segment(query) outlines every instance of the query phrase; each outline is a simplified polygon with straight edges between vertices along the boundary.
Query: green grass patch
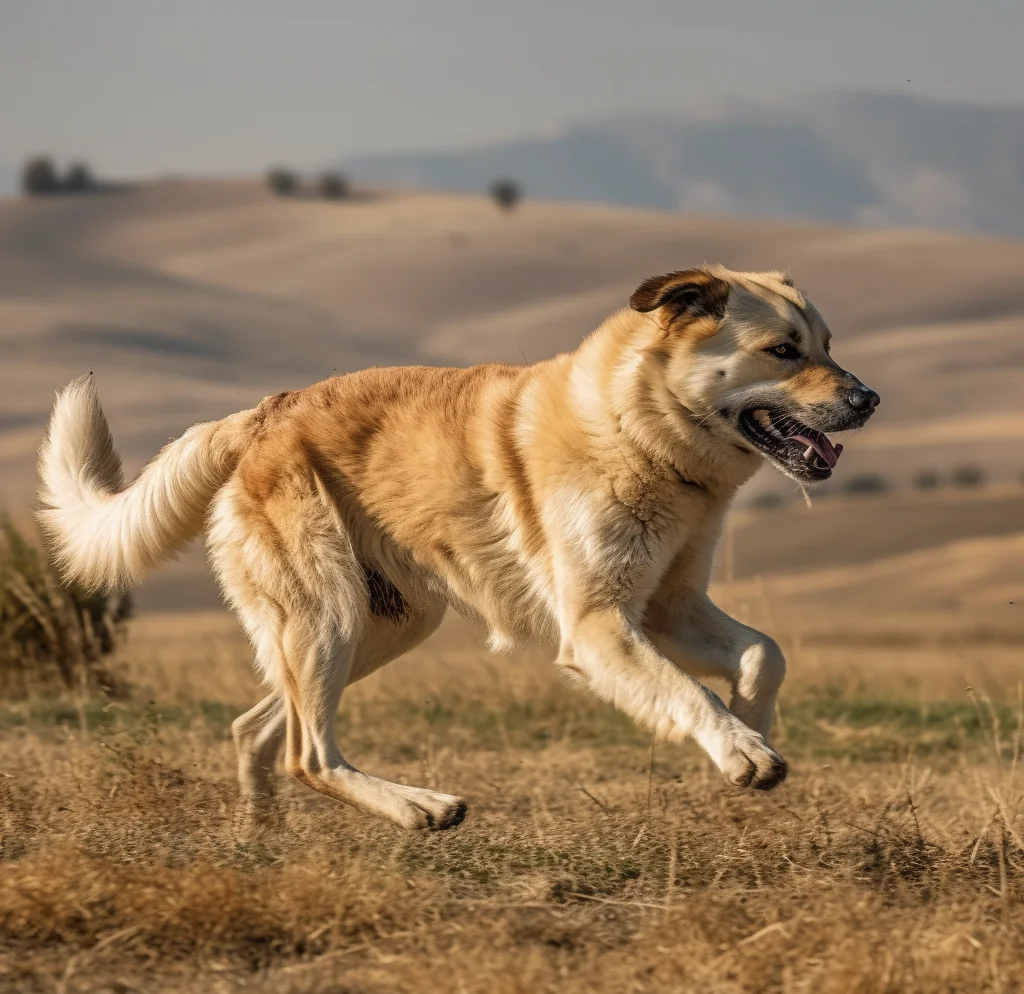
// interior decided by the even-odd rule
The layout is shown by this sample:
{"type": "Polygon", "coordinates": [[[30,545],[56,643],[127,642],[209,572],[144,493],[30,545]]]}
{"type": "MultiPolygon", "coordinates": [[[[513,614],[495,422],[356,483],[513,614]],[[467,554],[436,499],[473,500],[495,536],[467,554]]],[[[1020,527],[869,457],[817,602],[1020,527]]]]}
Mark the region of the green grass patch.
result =
{"type": "Polygon", "coordinates": [[[339,732],[347,743],[385,753],[393,760],[404,760],[419,755],[427,738],[487,751],[497,751],[509,747],[519,749],[543,749],[557,742],[572,747],[647,746],[650,742],[650,733],[638,727],[625,714],[581,695],[566,698],[544,697],[533,700],[511,700],[501,706],[474,700],[454,701],[450,703],[396,699],[350,710],[343,706],[339,721],[339,732]],[[388,741],[382,741],[381,731],[388,728],[388,741]],[[399,739],[392,734],[397,727],[403,731],[399,739]]]}
{"type": "MultiPolygon", "coordinates": [[[[483,751],[511,749],[543,750],[554,744],[569,748],[649,747],[652,736],[622,713],[587,696],[567,693],[565,697],[545,696],[530,700],[511,699],[503,704],[470,699],[449,702],[395,698],[344,706],[338,717],[339,738],[353,751],[375,753],[391,761],[406,761],[421,756],[425,741],[483,751]]],[[[1019,713],[1011,704],[980,702],[920,701],[875,698],[832,691],[781,702],[781,723],[776,724],[776,740],[787,757],[817,760],[900,761],[910,755],[939,756],[965,752],[976,758],[995,754],[997,742],[1003,755],[1011,756],[1015,737],[1021,737],[1019,713]]],[[[229,739],[231,722],[245,707],[208,699],[191,704],[165,704],[141,701],[108,701],[90,698],[80,702],[65,696],[0,706],[0,731],[28,727],[42,734],[84,727],[92,734],[132,733],[145,728],[151,737],[159,737],[159,728],[204,728],[215,740],[229,739]]]]}
{"type": "Polygon", "coordinates": [[[150,701],[111,701],[100,698],[86,698],[80,701],[64,696],[52,698],[41,698],[0,707],[0,731],[18,728],[29,728],[40,733],[65,729],[85,729],[91,733],[118,731],[131,731],[144,727],[156,729],[163,724],[182,730],[199,723],[217,738],[229,737],[231,720],[246,709],[222,702],[203,700],[194,704],[160,704],[150,701]]]}
{"type": "Polygon", "coordinates": [[[986,702],[916,701],[846,696],[837,691],[806,697],[781,706],[784,748],[788,754],[803,754],[813,758],[845,757],[865,761],[888,761],[904,759],[909,754],[936,756],[963,751],[974,754],[987,750],[994,755],[997,743],[1004,754],[1011,754],[1015,735],[1020,736],[1019,716],[1011,705],[986,702]]]}

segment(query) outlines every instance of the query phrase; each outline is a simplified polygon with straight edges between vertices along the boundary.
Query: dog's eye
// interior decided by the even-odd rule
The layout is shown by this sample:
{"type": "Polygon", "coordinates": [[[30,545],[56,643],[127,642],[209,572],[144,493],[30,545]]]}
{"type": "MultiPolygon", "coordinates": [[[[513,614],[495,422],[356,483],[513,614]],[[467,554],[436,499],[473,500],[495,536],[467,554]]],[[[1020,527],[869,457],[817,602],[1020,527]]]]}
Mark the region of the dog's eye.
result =
{"type": "Polygon", "coordinates": [[[797,360],[803,358],[798,348],[790,342],[783,342],[765,349],[764,351],[776,357],[787,360],[797,360]]]}

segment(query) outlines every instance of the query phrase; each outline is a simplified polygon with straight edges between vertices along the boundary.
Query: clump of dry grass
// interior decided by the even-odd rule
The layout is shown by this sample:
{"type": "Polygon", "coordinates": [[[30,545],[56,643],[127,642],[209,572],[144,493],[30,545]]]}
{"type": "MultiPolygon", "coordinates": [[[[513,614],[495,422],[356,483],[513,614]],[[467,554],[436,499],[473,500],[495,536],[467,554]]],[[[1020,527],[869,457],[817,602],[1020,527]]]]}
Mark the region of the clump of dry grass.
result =
{"type": "MultiPolygon", "coordinates": [[[[332,949],[363,942],[415,922],[402,905],[402,893],[393,878],[374,887],[365,867],[353,866],[349,881],[317,875],[310,867],[297,864],[256,872],[200,861],[180,867],[123,864],[90,855],[76,846],[53,846],[8,868],[5,886],[11,890],[0,920],[10,950],[21,950],[26,966],[34,953],[47,950],[65,954],[64,974],[75,955],[74,968],[81,969],[90,955],[101,965],[100,949],[120,945],[110,952],[139,964],[156,959],[172,969],[184,963],[201,969],[217,961],[254,971],[292,959],[322,955],[332,949]]],[[[31,969],[20,974],[23,979],[42,978],[31,969]]]]}
{"type": "Polygon", "coordinates": [[[782,700],[784,750],[794,764],[790,780],[767,796],[734,791],[693,748],[657,745],[625,726],[615,712],[562,687],[542,662],[521,660],[499,665],[442,648],[348,694],[338,725],[349,759],[383,777],[462,792],[471,802],[470,818],[458,830],[431,836],[406,833],[284,782],[273,822],[255,837],[237,821],[229,721],[240,705],[126,702],[88,710],[85,725],[62,703],[11,706],[0,717],[0,987],[22,990],[100,991],[408,992],[440,988],[471,992],[701,991],[709,994],[1006,992],[1024,985],[1024,863],[1019,702],[883,706],[848,693],[842,703],[804,688],[782,700]],[[953,737],[923,738],[942,719],[961,728],[953,737]]]}
{"type": "Polygon", "coordinates": [[[0,698],[17,699],[59,689],[113,693],[123,690],[123,682],[108,665],[108,659],[123,636],[131,605],[130,597],[86,593],[64,586],[40,547],[27,539],[8,518],[0,516],[0,698]]]}

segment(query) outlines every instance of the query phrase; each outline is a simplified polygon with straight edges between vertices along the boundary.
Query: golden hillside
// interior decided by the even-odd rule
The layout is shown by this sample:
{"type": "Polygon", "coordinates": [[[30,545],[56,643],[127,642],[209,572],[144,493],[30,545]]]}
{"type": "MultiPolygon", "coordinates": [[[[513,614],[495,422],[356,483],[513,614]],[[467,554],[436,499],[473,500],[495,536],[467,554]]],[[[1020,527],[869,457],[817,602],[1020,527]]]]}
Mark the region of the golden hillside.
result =
{"type": "MultiPolygon", "coordinates": [[[[164,182],[120,194],[0,204],[0,344],[4,358],[0,410],[0,502],[19,512],[28,507],[34,486],[34,454],[55,388],[85,370],[94,370],[129,473],[192,422],[222,416],[281,389],[294,388],[340,371],[381,363],[465,364],[493,360],[534,361],[574,346],[648,274],[709,260],[740,268],[786,268],[815,301],[836,332],[836,356],[882,394],[883,404],[869,431],[849,441],[836,484],[864,471],[878,472],[903,490],[920,470],[974,464],[1008,486],[1024,472],[1024,337],[1024,243],[917,232],[697,217],[613,208],[528,201],[508,216],[484,198],[414,193],[365,193],[344,203],[274,198],[257,182],[164,182]]],[[[961,509],[959,495],[922,496],[924,515],[890,500],[842,501],[847,510],[811,512],[795,505],[737,533],[737,575],[843,565],[830,533],[879,555],[1024,529],[1019,492],[1012,489],[961,509]]],[[[202,607],[216,597],[196,554],[155,582],[143,603],[202,607]]],[[[792,486],[776,474],[762,473],[739,503],[761,488],[792,495],[792,486]]]]}

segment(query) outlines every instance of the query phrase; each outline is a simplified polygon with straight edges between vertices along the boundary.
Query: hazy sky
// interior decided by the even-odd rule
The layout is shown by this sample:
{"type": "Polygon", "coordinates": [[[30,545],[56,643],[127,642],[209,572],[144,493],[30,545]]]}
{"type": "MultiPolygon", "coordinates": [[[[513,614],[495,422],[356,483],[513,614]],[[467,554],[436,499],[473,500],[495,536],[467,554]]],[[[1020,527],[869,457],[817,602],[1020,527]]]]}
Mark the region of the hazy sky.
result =
{"type": "Polygon", "coordinates": [[[83,157],[108,174],[145,174],[163,171],[254,172],[277,160],[313,167],[353,153],[482,143],[528,133],[549,133],[565,123],[626,111],[672,109],[702,96],[766,97],[840,87],[895,90],[962,100],[1024,101],[1024,3],[1005,0],[793,0],[691,3],[667,0],[520,0],[511,4],[479,0],[290,0],[0,0],[0,163],[16,164],[32,151],[83,157]]]}

